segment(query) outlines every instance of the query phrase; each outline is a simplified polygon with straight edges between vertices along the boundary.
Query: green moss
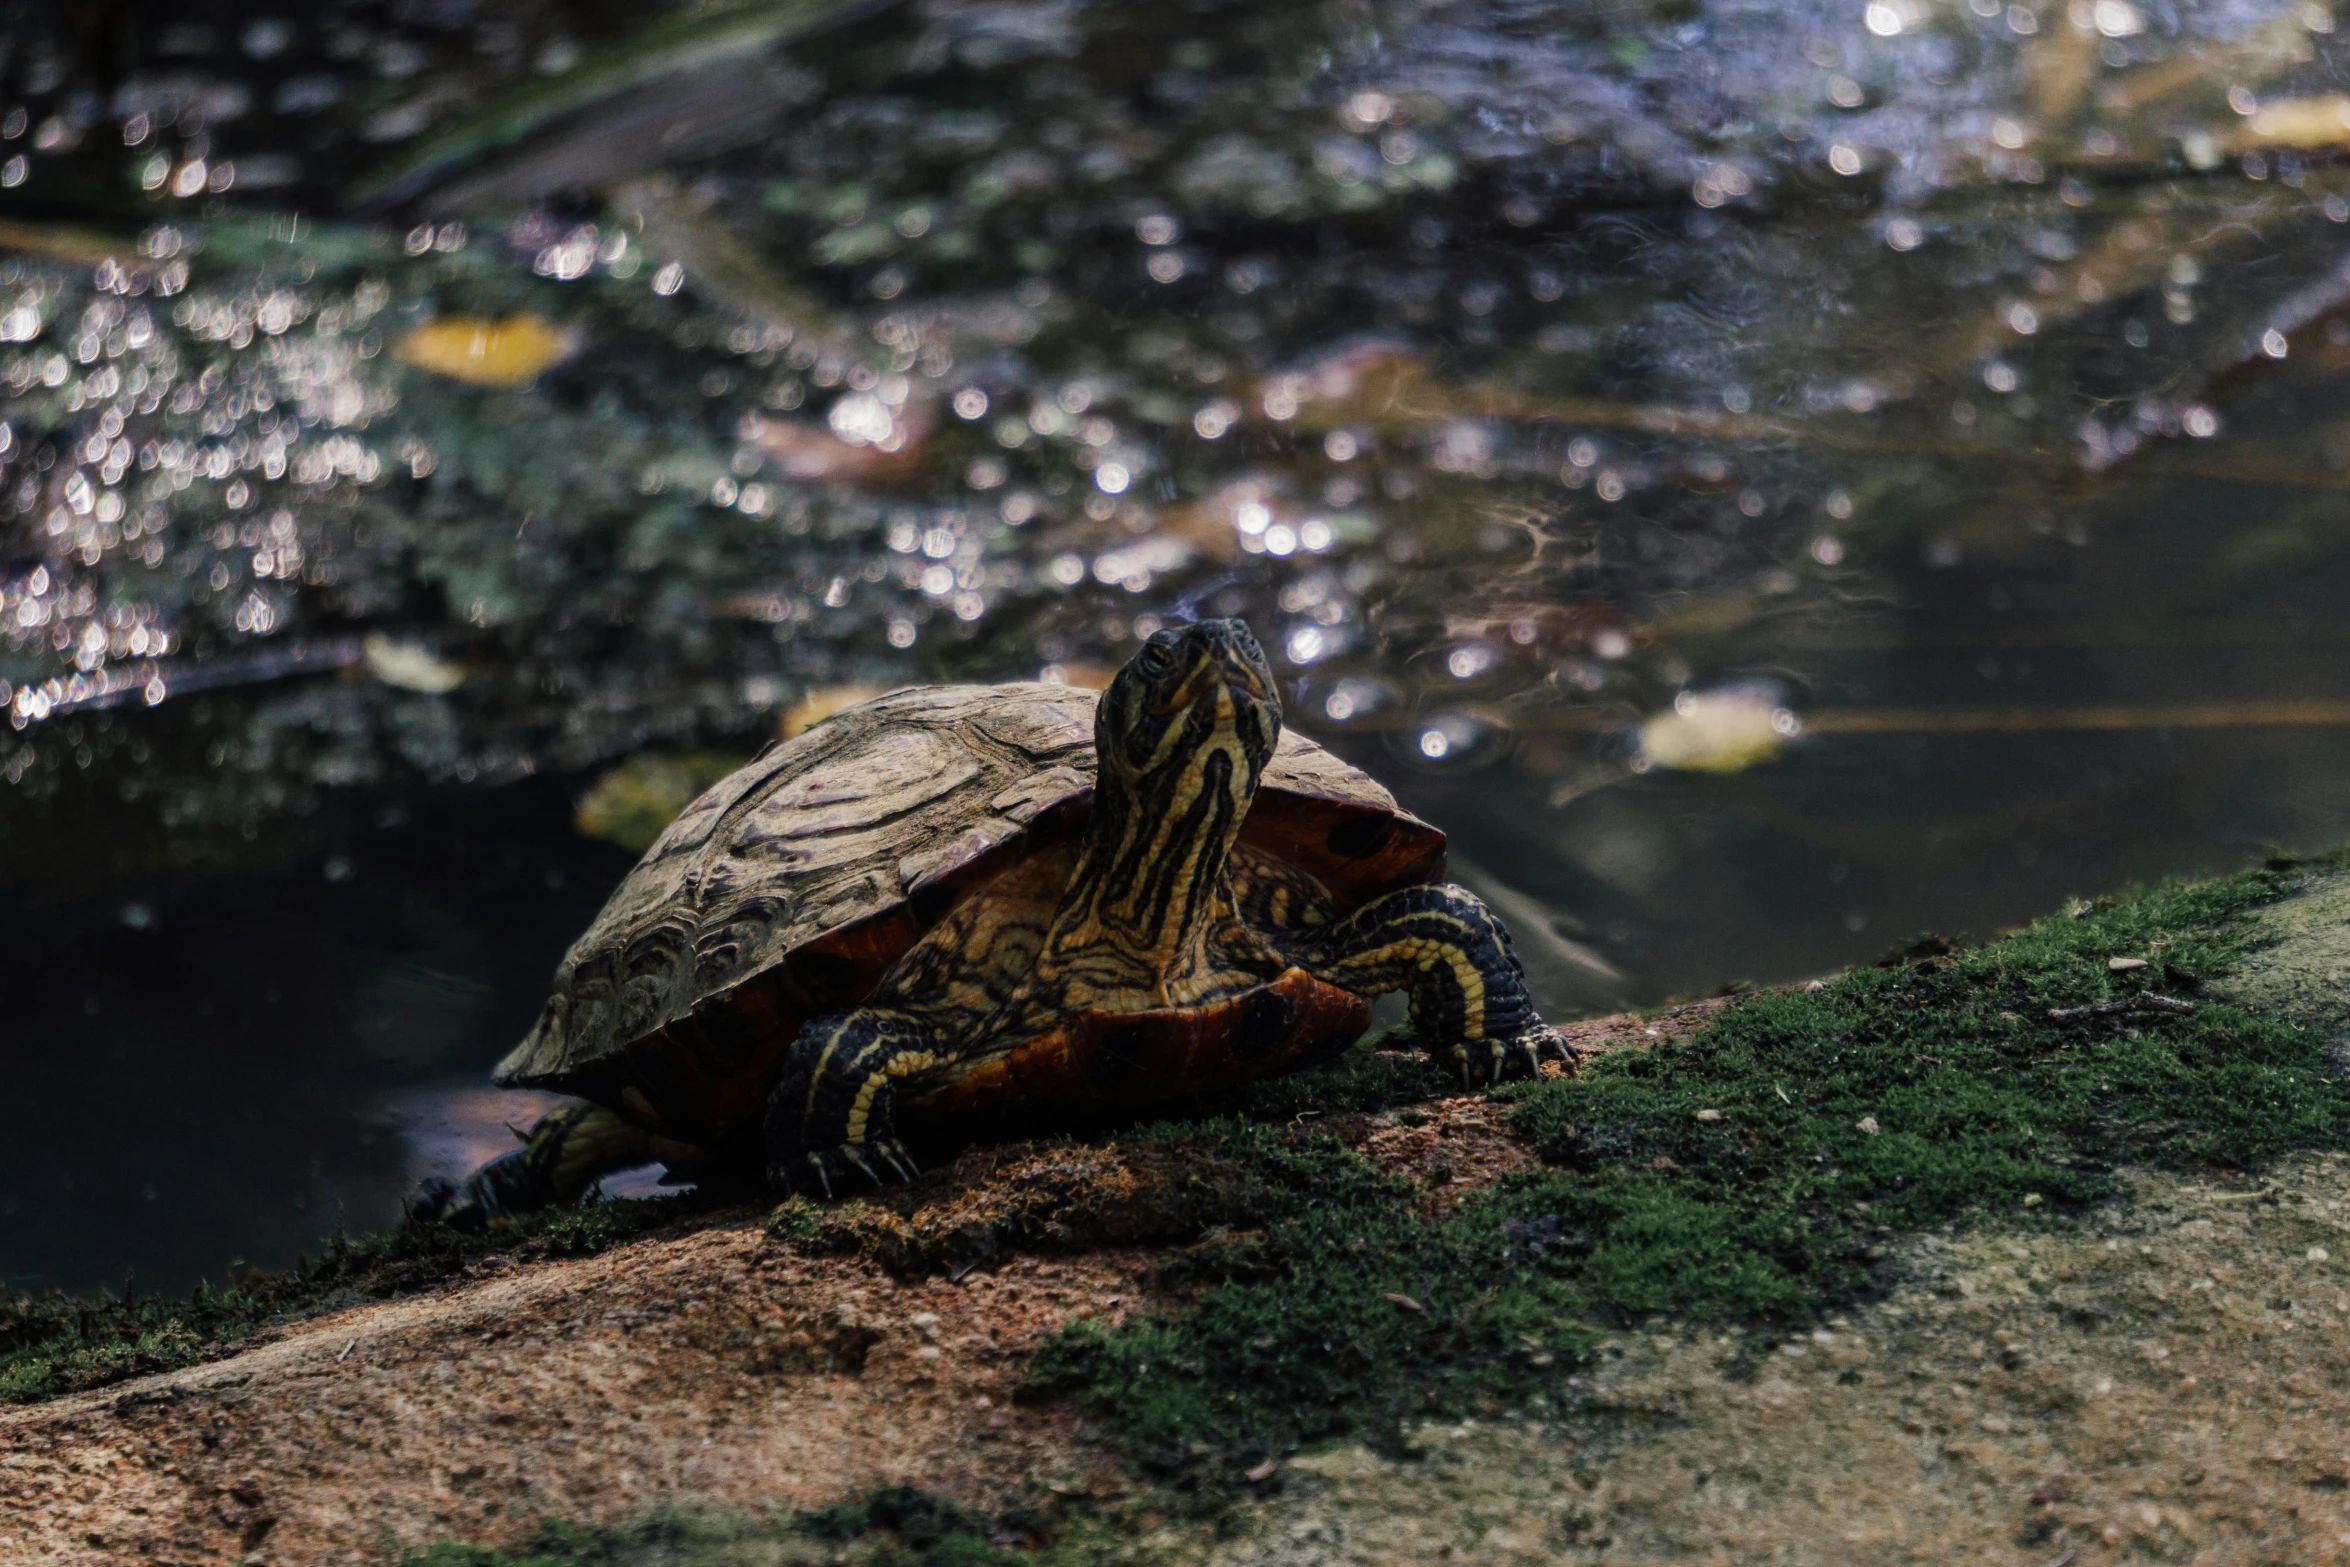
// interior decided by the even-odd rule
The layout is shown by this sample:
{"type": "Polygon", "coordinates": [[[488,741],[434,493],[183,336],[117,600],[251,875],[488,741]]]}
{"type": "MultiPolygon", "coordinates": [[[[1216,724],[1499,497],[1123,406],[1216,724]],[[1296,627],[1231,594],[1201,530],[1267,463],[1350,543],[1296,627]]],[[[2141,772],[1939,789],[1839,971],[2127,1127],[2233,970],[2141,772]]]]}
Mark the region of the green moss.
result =
{"type": "Polygon", "coordinates": [[[437,1542],[427,1550],[408,1554],[407,1567],[616,1567],[623,1560],[621,1531],[589,1528],[553,1521],[541,1527],[531,1544],[518,1554],[487,1547],[450,1541],[437,1542]]]}
{"type": "Polygon", "coordinates": [[[792,1194],[785,1196],[771,1212],[766,1228],[768,1238],[781,1244],[817,1251],[827,1212],[826,1208],[804,1194],[792,1194]]]}
{"type": "Polygon", "coordinates": [[[530,1219],[507,1239],[507,1246],[525,1246],[539,1254],[558,1257],[593,1256],[640,1235],[690,1210],[708,1205],[682,1196],[590,1201],[557,1209],[530,1219]]]}
{"type": "MultiPolygon", "coordinates": [[[[2262,937],[2249,912],[2292,888],[2301,872],[2277,866],[2211,882],[2165,884],[2083,906],[1973,952],[1928,943],[1910,959],[1738,1004],[1686,1045],[1605,1054],[1576,1076],[1499,1089],[1548,1168],[1506,1181],[1446,1219],[1429,1219],[1333,1139],[1281,1142],[1263,1127],[1232,1122],[1218,1129],[1226,1158],[1311,1166],[1307,1200],[1271,1218],[1251,1278],[1208,1290],[1193,1309],[1105,1330],[1084,1324],[1053,1341],[1035,1363],[1032,1390],[1076,1394],[1153,1459],[1248,1458],[1343,1432],[1393,1433],[1396,1421],[1540,1393],[1564,1376],[1602,1331],[1660,1311],[1780,1327],[1871,1293],[1883,1244],[1897,1232],[1974,1216],[2043,1224],[2113,1194],[2112,1166],[2126,1160],[2234,1169],[2350,1138],[2350,1090],[2328,1075],[2325,1032],[2245,1011],[2194,988],[2233,969],[2262,937]],[[2166,987],[2198,996],[2193,1015],[2148,1012],[2066,1024],[2048,1013],[2166,987]],[[2145,958],[2149,966],[2115,972],[2111,958],[2145,958]]],[[[1324,1072],[1343,1097],[1376,1082],[1351,1058],[1324,1072]]],[[[1310,1099],[1315,1080],[1302,1077],[1281,1092],[1310,1099]]]]}
{"type": "Polygon", "coordinates": [[[903,1559],[936,1567],[1010,1567],[1020,1559],[990,1542],[990,1536],[1007,1532],[1003,1525],[980,1517],[948,1501],[907,1486],[879,1487],[858,1501],[802,1515],[798,1521],[799,1530],[819,1540],[850,1544],[884,1533],[904,1547],[903,1559]]]}
{"type": "Polygon", "coordinates": [[[405,1557],[405,1567],[653,1567],[732,1567],[736,1564],[854,1563],[859,1567],[1019,1567],[1027,1558],[990,1542],[1022,1532],[1020,1520],[988,1520],[913,1487],[881,1487],[854,1501],[811,1512],[758,1515],[715,1510],[657,1512],[625,1524],[597,1527],[549,1521],[520,1553],[446,1540],[405,1557]]]}
{"type": "Polygon", "coordinates": [[[494,1253],[530,1257],[591,1255],[708,1204],[683,1196],[639,1201],[597,1202],[496,1226],[482,1234],[462,1234],[437,1225],[410,1227],[389,1234],[330,1238],[322,1256],[276,1274],[247,1269],[225,1290],[204,1283],[184,1298],[0,1294],[0,1404],[31,1402],[227,1356],[258,1329],[350,1303],[414,1292],[460,1274],[471,1264],[494,1253]]]}
{"type": "Polygon", "coordinates": [[[1375,1111],[1460,1091],[1457,1083],[1400,1035],[1374,1035],[1331,1062],[1308,1071],[1249,1084],[1235,1099],[1236,1108],[1248,1118],[1278,1123],[1344,1114],[1375,1111]]]}

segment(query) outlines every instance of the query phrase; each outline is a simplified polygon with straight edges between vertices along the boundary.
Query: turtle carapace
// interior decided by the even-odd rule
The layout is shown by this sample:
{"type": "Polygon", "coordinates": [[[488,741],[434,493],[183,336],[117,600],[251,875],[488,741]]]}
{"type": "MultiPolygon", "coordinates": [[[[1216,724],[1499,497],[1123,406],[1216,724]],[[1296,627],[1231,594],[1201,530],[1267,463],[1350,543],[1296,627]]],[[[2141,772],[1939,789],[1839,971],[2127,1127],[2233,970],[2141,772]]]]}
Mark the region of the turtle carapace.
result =
{"type": "Polygon", "coordinates": [[[681,1175],[763,1168],[774,1184],[824,1193],[911,1176],[915,1146],[1112,1115],[1328,1059],[1363,1034],[1374,996],[1404,992],[1416,1039],[1470,1084],[1531,1072],[1567,1050],[1535,1014],[1504,928],[1476,896],[1441,881],[1444,840],[1362,773],[1283,727],[1275,683],[1256,640],[1238,619],[1158,631],[1100,694],[1036,684],[910,688],[857,706],[770,750],[702,796],[663,834],[561,963],[546,1010],[495,1080],[578,1095],[461,1185],[429,1188],[418,1212],[471,1223],[574,1198],[606,1170],[660,1159],[681,1175]]]}

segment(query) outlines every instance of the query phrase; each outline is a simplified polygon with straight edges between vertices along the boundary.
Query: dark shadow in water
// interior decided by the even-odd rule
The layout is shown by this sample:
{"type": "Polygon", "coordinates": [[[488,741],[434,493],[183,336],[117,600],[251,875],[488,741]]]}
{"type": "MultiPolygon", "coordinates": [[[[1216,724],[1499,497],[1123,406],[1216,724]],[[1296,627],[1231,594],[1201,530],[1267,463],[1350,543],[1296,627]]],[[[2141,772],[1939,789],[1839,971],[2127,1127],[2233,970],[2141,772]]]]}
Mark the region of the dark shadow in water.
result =
{"type": "Polygon", "coordinates": [[[9,1026],[0,1033],[0,1067],[16,1107],[0,1145],[0,1277],[13,1287],[118,1288],[133,1267],[141,1289],[184,1289],[233,1260],[283,1266],[343,1222],[357,1231],[396,1221],[413,1165],[387,1103],[400,1084],[463,1072],[474,1082],[536,1015],[555,961],[627,866],[629,856],[571,832],[563,786],[543,781],[469,796],[426,796],[405,824],[355,833],[345,847],[281,876],[221,876],[164,896],[123,890],[109,905],[0,914],[0,947],[10,954],[9,1026]]]}

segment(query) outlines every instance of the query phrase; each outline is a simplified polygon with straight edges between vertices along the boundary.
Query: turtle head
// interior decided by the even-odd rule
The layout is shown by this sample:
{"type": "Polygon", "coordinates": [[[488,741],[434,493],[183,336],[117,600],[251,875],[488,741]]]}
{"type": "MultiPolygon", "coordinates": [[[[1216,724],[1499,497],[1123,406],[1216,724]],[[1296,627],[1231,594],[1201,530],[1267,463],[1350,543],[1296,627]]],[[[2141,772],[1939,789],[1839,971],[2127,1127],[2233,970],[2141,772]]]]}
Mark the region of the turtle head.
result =
{"type": "Polygon", "coordinates": [[[1225,862],[1280,735],[1278,692],[1261,648],[1243,622],[1228,618],[1161,630],[1120,670],[1100,700],[1096,716],[1098,775],[1086,846],[1052,939],[1083,946],[1109,946],[1140,962],[1143,973],[1162,977],[1197,959],[1225,877],[1225,862]]]}
{"type": "Polygon", "coordinates": [[[1277,688],[1262,650],[1243,620],[1223,619],[1164,629],[1152,635],[1114,678],[1097,709],[1096,738],[1102,772],[1132,784],[1153,809],[1181,813],[1201,787],[1237,793],[1236,804],[1243,810],[1280,735],[1281,712],[1277,688]]]}

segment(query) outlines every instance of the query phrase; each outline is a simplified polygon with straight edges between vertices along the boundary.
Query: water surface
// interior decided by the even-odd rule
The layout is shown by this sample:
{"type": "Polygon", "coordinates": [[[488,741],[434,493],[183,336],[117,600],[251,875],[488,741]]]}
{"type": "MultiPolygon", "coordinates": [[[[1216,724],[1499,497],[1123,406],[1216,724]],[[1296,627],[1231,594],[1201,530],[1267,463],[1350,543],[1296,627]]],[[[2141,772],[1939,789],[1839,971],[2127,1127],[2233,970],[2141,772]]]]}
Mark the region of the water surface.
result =
{"type": "Polygon", "coordinates": [[[553,962],[631,859],[572,820],[608,769],[670,755],[740,754],[844,690],[932,679],[1097,678],[1160,622],[1243,613],[1277,654],[1290,721],[1370,769],[1454,838],[1458,871],[1510,920],[1546,1006],[1563,1013],[1833,970],[1933,929],[1986,935],[2075,893],[2346,836],[2350,682],[2343,625],[2350,120],[2327,6],[1532,4],[1133,7],[929,2],[895,6],[742,5],[654,16],[596,6],[212,8],[200,24],[130,13],[78,36],[16,13],[0,81],[0,937],[10,958],[0,1056],[22,1089],[0,1155],[0,1274],[19,1285],[183,1285],[236,1259],[281,1264],[331,1226],[388,1223],[413,1179],[496,1146],[498,1111],[470,1088],[533,1015],[553,962]]]}

